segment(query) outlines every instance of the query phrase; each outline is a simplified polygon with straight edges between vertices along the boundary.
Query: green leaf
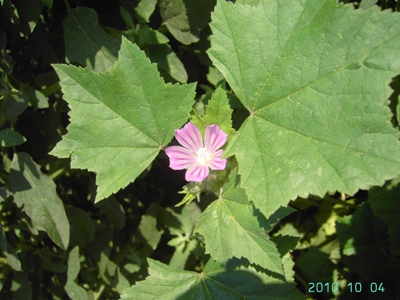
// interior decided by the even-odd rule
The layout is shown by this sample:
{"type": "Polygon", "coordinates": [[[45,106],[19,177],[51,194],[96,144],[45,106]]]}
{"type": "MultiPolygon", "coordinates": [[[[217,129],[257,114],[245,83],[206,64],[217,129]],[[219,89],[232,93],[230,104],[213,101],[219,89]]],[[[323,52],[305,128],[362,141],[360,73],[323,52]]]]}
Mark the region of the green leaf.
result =
{"type": "Polygon", "coordinates": [[[63,204],[56,192],[56,187],[53,181],[47,176],[40,171],[40,166],[35,163],[28,154],[20,152],[15,154],[11,164],[10,177],[10,187],[14,197],[14,200],[18,207],[22,208],[31,219],[33,224],[40,230],[46,231],[55,244],[65,250],[68,246],[69,242],[69,223],[65,213],[63,204]]]}
{"type": "Polygon", "coordinates": [[[20,272],[13,272],[11,290],[13,297],[13,299],[18,300],[32,299],[32,286],[29,274],[27,268],[25,268],[20,272]]]}
{"type": "Polygon", "coordinates": [[[64,96],[71,109],[69,114],[71,123],[68,127],[68,132],[50,153],[63,158],[71,156],[71,167],[85,169],[96,172],[98,188],[96,202],[104,199],[130,183],[152,162],[162,148],[168,144],[174,135],[174,130],[181,127],[187,120],[194,98],[194,84],[186,85],[177,85],[165,84],[158,74],[156,66],[151,64],[142,51],[127,40],[123,38],[119,59],[114,67],[106,74],[96,74],[88,70],[59,64],[54,66],[59,77],[64,96]]]}
{"type": "Polygon", "coordinates": [[[400,48],[396,46],[400,43],[400,18],[395,14],[375,8],[356,11],[349,5],[342,5],[333,0],[280,1],[262,0],[257,7],[245,6],[220,0],[212,16],[211,48],[208,52],[215,66],[219,69],[250,114],[227,148],[225,156],[236,154],[242,184],[251,200],[266,216],[298,196],[306,197],[310,194],[322,196],[328,191],[339,191],[353,195],[359,188],[366,189],[373,185],[381,185],[385,180],[397,176],[400,168],[400,151],[399,134],[389,123],[391,116],[386,100],[391,92],[388,86],[391,80],[400,70],[400,48]]]}
{"type": "Polygon", "coordinates": [[[378,1],[379,0],[362,0],[359,5],[359,8],[362,9],[367,9],[374,6],[378,1]]]}
{"type": "Polygon", "coordinates": [[[188,79],[187,73],[183,64],[178,57],[173,51],[169,45],[164,44],[160,45],[150,45],[148,48],[148,54],[151,61],[157,64],[161,72],[164,71],[171,77],[177,81],[181,83],[186,83],[188,79]]]}
{"type": "Polygon", "coordinates": [[[10,147],[19,145],[23,144],[26,140],[26,138],[16,131],[8,128],[6,129],[0,130],[0,146],[5,147],[10,147]]]}
{"type": "Polygon", "coordinates": [[[119,8],[121,17],[122,17],[126,24],[129,28],[134,28],[135,26],[132,16],[130,13],[124,6],[120,5],[119,8]]]}
{"type": "Polygon", "coordinates": [[[159,243],[161,238],[162,232],[158,230],[157,225],[157,213],[155,204],[153,202],[149,207],[146,213],[142,218],[138,227],[138,234],[143,242],[144,246],[142,250],[145,256],[149,256],[157,247],[159,243]]]}
{"type": "Polygon", "coordinates": [[[152,15],[154,11],[158,0],[140,0],[139,4],[138,5],[135,9],[135,12],[137,17],[141,23],[149,23],[150,16],[152,15]]]}
{"type": "Polygon", "coordinates": [[[38,91],[37,91],[33,88],[30,86],[26,84],[22,84],[19,89],[20,89],[20,92],[24,94],[27,98],[30,104],[36,108],[42,109],[44,108],[48,108],[49,106],[47,97],[43,96],[45,95],[38,91]]]}
{"type": "Polygon", "coordinates": [[[7,263],[13,270],[17,271],[21,271],[21,263],[18,257],[10,245],[8,245],[8,244],[2,227],[0,223],[0,249],[4,256],[5,256],[7,263]]]}
{"type": "Polygon", "coordinates": [[[53,4],[53,0],[42,0],[43,4],[45,4],[48,8],[52,8],[53,4]]]}
{"type": "Polygon", "coordinates": [[[110,197],[96,204],[96,207],[99,207],[102,211],[108,218],[115,229],[119,230],[123,228],[125,225],[125,212],[123,207],[114,196],[110,196],[110,197]]]}
{"type": "Polygon", "coordinates": [[[23,93],[19,93],[17,94],[11,95],[4,97],[4,98],[0,103],[0,127],[6,120],[15,121],[16,121],[17,117],[24,112],[28,105],[28,101],[26,95],[22,94],[23,93]]]}
{"type": "Polygon", "coordinates": [[[333,282],[337,281],[337,279],[334,272],[336,268],[335,264],[330,260],[328,255],[317,248],[311,246],[305,253],[298,257],[296,261],[296,265],[301,271],[305,278],[306,282],[333,282]]]}
{"type": "Polygon", "coordinates": [[[207,264],[203,272],[199,273],[177,269],[163,264],[148,258],[150,276],[143,281],[140,281],[135,285],[125,290],[121,297],[122,300],[145,299],[267,299],[289,299],[293,300],[298,299],[304,299],[304,296],[295,289],[295,283],[290,283],[279,281],[264,274],[256,272],[253,268],[242,268],[234,270],[226,270],[211,260],[207,264]]]}
{"type": "Polygon", "coordinates": [[[181,0],[160,0],[159,3],[161,17],[163,22],[174,37],[180,42],[185,45],[188,45],[199,41],[200,31],[208,24],[210,17],[210,13],[214,8],[216,0],[193,0],[189,1],[181,0]]]}
{"type": "Polygon", "coordinates": [[[150,45],[156,45],[165,44],[169,42],[169,40],[165,35],[160,32],[156,30],[154,30],[148,27],[141,27],[139,33],[139,42],[143,44],[150,45]]]}
{"type": "Polygon", "coordinates": [[[78,8],[68,10],[68,14],[64,27],[64,37],[66,58],[70,61],[78,62],[79,64],[97,72],[104,72],[109,70],[114,64],[117,59],[120,42],[114,39],[105,32],[98,24],[98,15],[93,9],[86,7],[80,7],[78,8]]]}
{"type": "Polygon", "coordinates": [[[76,245],[80,246],[84,246],[88,242],[92,241],[95,235],[95,227],[93,222],[86,212],[81,209],[75,207],[67,206],[66,209],[66,214],[69,221],[70,227],[70,247],[76,246],[76,245]]]}
{"type": "Polygon", "coordinates": [[[217,124],[224,132],[228,134],[228,142],[236,131],[232,127],[232,121],[231,117],[232,113],[232,109],[230,107],[228,99],[226,95],[226,91],[222,87],[218,87],[213,94],[206,107],[206,114],[202,117],[193,117],[192,121],[200,130],[204,137],[205,127],[210,125],[217,124]]]}
{"type": "Polygon", "coordinates": [[[372,188],[369,192],[369,197],[368,201],[370,204],[374,214],[386,223],[389,229],[389,234],[392,248],[400,252],[400,203],[399,199],[400,191],[400,179],[398,178],[388,183],[383,187],[376,187],[372,188]]]}
{"type": "Polygon", "coordinates": [[[387,251],[389,240],[387,228],[383,222],[379,218],[375,216],[368,202],[361,205],[354,214],[338,219],[336,225],[337,233],[340,244],[340,249],[342,254],[342,262],[349,267],[354,272],[362,276],[373,278],[388,276],[395,273],[387,251]]]}
{"type": "Polygon", "coordinates": [[[44,6],[42,0],[33,0],[29,1],[25,1],[17,2],[16,5],[18,12],[20,23],[19,29],[23,34],[27,35],[33,32],[39,20],[42,10],[44,6]]]}
{"type": "MultiPolygon", "coordinates": [[[[204,236],[206,247],[206,253],[210,253],[214,260],[222,264],[225,263],[234,256],[238,258],[245,257],[251,262],[259,265],[267,269],[280,274],[284,274],[279,253],[276,247],[264,230],[260,228],[259,218],[264,223],[268,223],[248,200],[243,189],[230,183],[229,188],[223,192],[219,199],[210,204],[200,217],[197,223],[195,230],[199,233],[204,236]]],[[[235,172],[231,172],[230,182],[235,180],[235,172]]]]}
{"type": "Polygon", "coordinates": [[[84,288],[83,288],[75,283],[75,280],[78,275],[80,270],[79,251],[79,247],[75,247],[70,251],[69,256],[68,263],[67,282],[65,286],[65,290],[70,298],[75,300],[87,300],[88,298],[87,294],[84,288]]]}

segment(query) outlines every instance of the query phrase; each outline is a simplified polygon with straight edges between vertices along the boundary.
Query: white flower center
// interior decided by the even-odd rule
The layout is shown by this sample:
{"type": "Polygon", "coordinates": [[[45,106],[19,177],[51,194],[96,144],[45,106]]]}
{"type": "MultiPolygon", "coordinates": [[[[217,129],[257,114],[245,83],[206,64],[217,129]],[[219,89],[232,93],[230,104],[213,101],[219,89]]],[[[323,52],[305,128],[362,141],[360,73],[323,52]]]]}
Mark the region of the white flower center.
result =
{"type": "Polygon", "coordinates": [[[197,157],[197,164],[206,165],[207,165],[212,155],[205,149],[207,148],[200,148],[198,152],[196,153],[197,157]]]}

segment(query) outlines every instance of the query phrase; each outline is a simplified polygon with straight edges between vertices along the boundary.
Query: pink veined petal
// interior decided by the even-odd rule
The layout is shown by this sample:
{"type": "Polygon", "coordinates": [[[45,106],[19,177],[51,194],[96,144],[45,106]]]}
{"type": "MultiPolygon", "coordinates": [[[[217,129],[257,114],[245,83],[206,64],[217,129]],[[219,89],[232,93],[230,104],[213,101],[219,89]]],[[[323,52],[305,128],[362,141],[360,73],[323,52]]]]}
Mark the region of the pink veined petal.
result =
{"type": "Polygon", "coordinates": [[[222,131],[215,123],[214,125],[208,126],[206,127],[205,134],[205,147],[209,153],[213,153],[218,149],[224,145],[227,139],[227,134],[222,131]]]}
{"type": "Polygon", "coordinates": [[[223,150],[219,150],[217,151],[216,151],[208,163],[209,167],[213,170],[224,170],[226,166],[227,160],[228,159],[222,159],[221,157],[223,153],[223,150]]]}
{"type": "Polygon", "coordinates": [[[165,151],[168,156],[170,160],[170,168],[174,170],[181,170],[189,167],[195,164],[197,160],[197,158],[195,154],[189,150],[183,147],[179,146],[173,146],[166,148],[165,151]]]}
{"type": "Polygon", "coordinates": [[[199,149],[203,147],[203,143],[201,135],[199,129],[193,123],[189,122],[182,129],[176,130],[175,131],[175,137],[177,140],[181,145],[195,153],[196,153],[200,150],[199,149]]]}
{"type": "Polygon", "coordinates": [[[201,182],[208,176],[209,172],[209,170],[207,166],[206,165],[196,164],[188,169],[185,175],[186,182],[187,181],[192,181],[201,182]]]}

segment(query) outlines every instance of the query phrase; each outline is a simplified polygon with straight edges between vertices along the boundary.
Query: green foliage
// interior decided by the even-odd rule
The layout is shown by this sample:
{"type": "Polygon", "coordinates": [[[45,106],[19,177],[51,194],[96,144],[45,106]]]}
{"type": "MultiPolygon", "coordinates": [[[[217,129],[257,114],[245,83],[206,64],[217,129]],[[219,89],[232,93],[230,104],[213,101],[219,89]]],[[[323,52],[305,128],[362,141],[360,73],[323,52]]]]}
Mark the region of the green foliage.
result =
{"type": "Polygon", "coordinates": [[[273,0],[165,0],[105,1],[0,0],[0,299],[6,299],[303,299],[400,299],[399,188],[400,161],[399,132],[400,106],[399,1],[273,0]],[[167,146],[178,145],[173,133],[189,120],[198,126],[203,137],[207,126],[217,124],[229,137],[222,147],[227,163],[225,170],[213,170],[203,182],[185,182],[183,171],[172,170],[164,150],[167,146]],[[312,282],[323,284],[323,291],[309,289],[312,282]],[[362,283],[362,292],[354,294],[355,283],[362,283]],[[380,290],[370,293],[373,281],[380,290]]]}
{"type": "Polygon", "coordinates": [[[206,112],[201,118],[195,111],[191,120],[200,130],[204,137],[205,128],[210,125],[217,124],[228,136],[228,142],[233,135],[235,131],[232,127],[232,122],[231,118],[232,112],[225,90],[219,86],[213,94],[206,107],[206,112]]]}
{"type": "Polygon", "coordinates": [[[104,72],[109,70],[114,64],[117,59],[118,51],[120,43],[105,33],[99,26],[97,13],[92,9],[85,7],[81,7],[79,8],[68,10],[68,15],[64,27],[65,32],[64,36],[66,57],[69,61],[76,62],[89,69],[98,72],[104,72]]]}
{"type": "Polygon", "coordinates": [[[88,299],[87,295],[85,290],[74,282],[74,281],[79,273],[80,269],[79,254],[79,249],[80,248],[76,247],[71,250],[69,254],[68,265],[68,272],[67,276],[68,276],[67,282],[65,286],[65,289],[68,295],[71,299],[81,300],[85,300],[88,299]]]}
{"type": "Polygon", "coordinates": [[[15,131],[8,128],[7,129],[1,130],[0,131],[0,146],[4,147],[8,147],[15,146],[19,145],[25,142],[26,140],[22,135],[15,131]]]}
{"type": "Polygon", "coordinates": [[[53,181],[47,176],[41,173],[39,166],[33,162],[29,155],[25,153],[15,153],[11,166],[10,175],[10,187],[16,204],[25,211],[32,221],[32,225],[38,229],[46,231],[54,242],[60,247],[65,250],[68,246],[69,242],[69,223],[65,213],[63,204],[56,192],[56,187],[53,181]]]}
{"type": "Polygon", "coordinates": [[[355,12],[350,6],[339,6],[330,0],[321,2],[312,0],[302,3],[264,1],[257,7],[242,6],[222,1],[218,3],[211,25],[213,32],[209,54],[215,66],[219,69],[250,114],[227,149],[227,155],[235,154],[238,161],[243,186],[257,208],[268,216],[279,207],[297,196],[307,197],[310,193],[322,196],[328,191],[338,190],[353,195],[358,189],[380,184],[397,174],[400,166],[400,150],[397,131],[389,125],[390,113],[383,101],[376,100],[388,98],[390,91],[386,86],[398,71],[400,53],[393,46],[399,38],[397,34],[400,24],[396,15],[374,9],[355,12]],[[280,23],[279,20],[294,20],[280,23]]]}
{"type": "Polygon", "coordinates": [[[254,299],[261,297],[264,299],[302,299],[302,296],[296,292],[292,283],[280,282],[259,273],[254,268],[243,268],[226,270],[212,260],[207,263],[202,273],[197,273],[178,269],[167,266],[159,262],[148,259],[150,276],[144,281],[126,290],[120,299],[216,299],[220,298],[239,299],[254,299]]]}
{"type": "Polygon", "coordinates": [[[73,168],[86,168],[97,173],[98,192],[96,198],[98,202],[127,185],[143,172],[154,159],[162,147],[166,146],[171,139],[175,128],[179,128],[185,121],[193,99],[193,85],[166,85],[159,76],[155,68],[138,48],[125,39],[122,43],[118,61],[115,66],[110,72],[102,74],[96,74],[85,69],[80,69],[70,66],[58,65],[54,66],[60,79],[60,83],[63,88],[65,98],[68,102],[71,109],[70,115],[71,123],[68,128],[68,133],[51,153],[61,158],[71,156],[73,168]],[[90,111],[91,122],[87,123],[86,115],[90,111]],[[130,160],[133,164],[125,163],[130,160]]]}
{"type": "Polygon", "coordinates": [[[399,194],[400,196],[400,182],[398,178],[386,184],[382,187],[375,187],[370,190],[370,195],[369,202],[374,213],[378,217],[385,222],[388,227],[391,244],[392,249],[398,253],[400,253],[400,233],[397,228],[400,228],[400,220],[398,217],[400,213],[399,194]]]}
{"type": "Polygon", "coordinates": [[[268,235],[260,227],[260,223],[265,226],[269,225],[267,220],[260,214],[248,200],[244,191],[233,183],[235,177],[231,175],[229,185],[225,187],[219,198],[207,207],[198,221],[195,230],[204,236],[206,245],[206,252],[211,254],[213,258],[222,264],[226,263],[231,257],[245,257],[250,261],[276,273],[283,274],[283,269],[280,260],[279,254],[274,243],[270,240],[268,235]]]}
{"type": "Polygon", "coordinates": [[[178,0],[160,0],[159,3],[161,18],[171,34],[180,42],[185,45],[188,45],[199,41],[200,31],[206,26],[209,21],[210,12],[214,6],[216,1],[214,0],[194,0],[190,1],[178,0]]]}

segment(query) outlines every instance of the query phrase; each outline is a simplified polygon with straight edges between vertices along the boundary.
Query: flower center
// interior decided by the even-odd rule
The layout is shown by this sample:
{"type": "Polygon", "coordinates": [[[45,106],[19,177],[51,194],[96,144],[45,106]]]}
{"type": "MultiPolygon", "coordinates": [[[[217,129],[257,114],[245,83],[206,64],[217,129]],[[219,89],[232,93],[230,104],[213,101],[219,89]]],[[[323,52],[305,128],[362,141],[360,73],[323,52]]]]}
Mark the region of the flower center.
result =
{"type": "Polygon", "coordinates": [[[207,148],[200,148],[196,155],[197,155],[197,164],[206,165],[207,165],[212,155],[205,149],[207,148]]]}

